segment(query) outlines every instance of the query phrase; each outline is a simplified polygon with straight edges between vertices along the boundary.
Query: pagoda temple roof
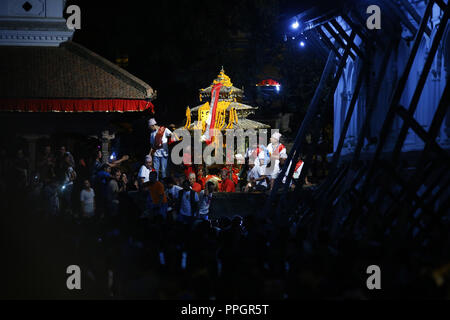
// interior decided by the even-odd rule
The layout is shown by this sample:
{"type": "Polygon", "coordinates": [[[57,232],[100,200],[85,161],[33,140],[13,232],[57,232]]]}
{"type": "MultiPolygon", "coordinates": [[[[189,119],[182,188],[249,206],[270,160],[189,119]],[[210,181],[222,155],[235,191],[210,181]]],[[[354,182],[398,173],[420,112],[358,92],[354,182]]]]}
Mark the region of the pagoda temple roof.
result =
{"type": "MultiPolygon", "coordinates": [[[[253,107],[248,105],[237,102],[231,102],[227,109],[228,110],[235,107],[236,111],[248,111],[255,110],[259,109],[257,107],[253,107]]],[[[191,109],[191,112],[197,112],[198,110],[203,104],[202,104],[191,109]]]]}
{"type": "MultiPolygon", "coordinates": [[[[245,130],[252,129],[256,130],[259,129],[269,129],[270,127],[269,125],[259,122],[249,119],[243,118],[245,119],[239,119],[238,122],[233,125],[233,129],[241,129],[245,130]]],[[[192,130],[198,124],[197,120],[190,125],[189,129],[192,130]]]]}
{"type": "MultiPolygon", "coordinates": [[[[233,86],[228,87],[226,86],[225,86],[221,88],[221,93],[225,92],[226,93],[230,93],[230,92],[234,93],[238,95],[243,95],[244,91],[243,90],[233,86]]],[[[200,93],[202,94],[206,94],[211,95],[212,85],[204,89],[200,89],[200,93]]]]}
{"type": "Polygon", "coordinates": [[[199,90],[201,95],[204,96],[210,96],[211,94],[212,89],[214,85],[220,83],[224,86],[220,89],[220,95],[227,95],[232,94],[239,97],[243,96],[244,91],[243,90],[236,87],[231,83],[231,78],[226,75],[224,70],[222,66],[222,68],[219,74],[216,79],[214,79],[212,84],[209,87],[202,89],[199,90]]]}
{"type": "Polygon", "coordinates": [[[252,129],[269,129],[270,127],[269,125],[259,122],[249,119],[239,119],[238,123],[234,124],[233,127],[235,129],[241,129],[245,130],[252,129]]]}
{"type": "Polygon", "coordinates": [[[153,106],[150,101],[156,98],[156,92],[149,85],[113,63],[78,44],[70,41],[63,43],[58,47],[28,46],[2,46],[0,52],[0,111],[140,111],[153,106]],[[62,109],[55,110],[59,105],[63,105],[62,109]],[[69,101],[69,106],[65,105],[69,101]]]}

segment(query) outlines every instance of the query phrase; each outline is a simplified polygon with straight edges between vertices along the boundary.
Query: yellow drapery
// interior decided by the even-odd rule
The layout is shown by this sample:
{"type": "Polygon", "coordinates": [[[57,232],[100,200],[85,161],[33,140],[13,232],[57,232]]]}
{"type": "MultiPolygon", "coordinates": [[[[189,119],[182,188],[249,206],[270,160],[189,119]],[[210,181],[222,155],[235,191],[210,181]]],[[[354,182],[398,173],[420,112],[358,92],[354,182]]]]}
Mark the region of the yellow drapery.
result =
{"type": "Polygon", "coordinates": [[[186,119],[187,117],[186,123],[184,127],[185,129],[189,129],[189,128],[191,124],[191,112],[189,106],[186,109],[186,119]]]}
{"type": "MultiPolygon", "coordinates": [[[[238,123],[238,118],[237,113],[235,108],[229,108],[231,101],[219,101],[217,105],[216,114],[216,119],[214,124],[212,124],[212,127],[220,130],[227,129],[233,129],[234,125],[238,123]],[[226,121],[228,115],[228,122],[226,121]]],[[[197,119],[198,123],[195,129],[201,129],[203,134],[206,129],[206,122],[209,115],[210,105],[208,101],[199,107],[197,119]]],[[[185,115],[188,117],[188,114],[185,115]]],[[[189,119],[190,122],[190,116],[189,119]]]]}

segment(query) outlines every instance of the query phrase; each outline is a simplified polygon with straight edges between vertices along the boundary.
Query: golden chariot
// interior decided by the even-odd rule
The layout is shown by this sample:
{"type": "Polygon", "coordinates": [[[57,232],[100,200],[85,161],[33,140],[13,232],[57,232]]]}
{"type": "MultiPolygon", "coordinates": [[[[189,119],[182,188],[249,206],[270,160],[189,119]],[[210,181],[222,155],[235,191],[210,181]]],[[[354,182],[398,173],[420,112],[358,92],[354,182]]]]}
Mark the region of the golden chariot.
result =
{"type": "MultiPolygon", "coordinates": [[[[200,129],[203,136],[207,128],[207,121],[211,108],[210,104],[213,87],[220,83],[221,85],[217,101],[215,120],[210,126],[221,131],[224,136],[226,129],[239,129],[246,130],[251,129],[255,130],[264,129],[270,129],[271,126],[246,118],[254,113],[259,108],[244,104],[241,102],[244,96],[244,90],[234,86],[230,79],[225,73],[223,67],[217,77],[209,87],[199,90],[199,97],[201,104],[191,109],[187,106],[186,111],[186,122],[184,128],[192,132],[200,129]]],[[[217,187],[221,181],[219,170],[225,166],[223,165],[212,164],[214,165],[203,166],[207,174],[205,180],[212,181],[217,187]]],[[[230,169],[229,171],[230,177],[237,184],[237,177],[241,165],[229,165],[230,169]]],[[[226,147],[224,140],[223,147],[226,147]]]]}
{"type": "Polygon", "coordinates": [[[189,130],[202,130],[202,134],[206,129],[206,122],[209,116],[212,89],[215,84],[221,83],[222,85],[219,94],[215,118],[214,128],[221,130],[232,129],[241,129],[245,130],[250,129],[269,129],[270,126],[247,118],[249,115],[254,114],[258,108],[241,103],[245,91],[234,86],[222,67],[221,71],[217,77],[209,87],[200,90],[200,102],[205,102],[191,109],[187,106],[186,113],[186,123],[184,127],[189,130]]]}

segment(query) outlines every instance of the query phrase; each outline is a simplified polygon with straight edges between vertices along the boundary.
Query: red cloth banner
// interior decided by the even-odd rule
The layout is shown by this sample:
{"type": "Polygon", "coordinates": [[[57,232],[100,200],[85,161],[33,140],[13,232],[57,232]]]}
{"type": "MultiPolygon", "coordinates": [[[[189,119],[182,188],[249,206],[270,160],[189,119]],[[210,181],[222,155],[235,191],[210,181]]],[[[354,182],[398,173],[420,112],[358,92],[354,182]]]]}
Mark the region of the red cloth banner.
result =
{"type": "Polygon", "coordinates": [[[155,136],[154,147],[156,149],[160,149],[162,146],[162,140],[163,136],[165,133],[166,128],[163,126],[161,126],[158,130],[155,136]]]}
{"type": "Polygon", "coordinates": [[[143,111],[149,109],[154,113],[154,106],[150,101],[125,99],[36,99],[0,98],[0,111],[23,112],[128,112],[143,111]]]}
{"type": "Polygon", "coordinates": [[[216,113],[219,96],[220,90],[222,87],[222,83],[217,83],[212,87],[211,94],[210,114],[210,118],[211,120],[206,131],[209,132],[208,138],[206,141],[207,144],[211,144],[214,133],[216,117],[216,113]]]}

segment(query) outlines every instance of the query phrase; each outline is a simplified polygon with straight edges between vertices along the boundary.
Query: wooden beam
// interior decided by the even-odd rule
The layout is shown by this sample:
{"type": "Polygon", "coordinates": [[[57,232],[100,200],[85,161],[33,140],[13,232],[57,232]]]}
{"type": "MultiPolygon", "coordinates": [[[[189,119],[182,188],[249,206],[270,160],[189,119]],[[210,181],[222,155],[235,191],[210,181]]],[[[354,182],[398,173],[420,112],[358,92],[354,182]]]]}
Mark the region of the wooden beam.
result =
{"type": "Polygon", "coordinates": [[[352,30],[356,32],[359,37],[361,38],[364,43],[370,43],[367,36],[361,31],[359,26],[354,23],[350,18],[350,17],[345,14],[341,14],[342,19],[352,28],[352,30]]]}
{"type": "MultiPolygon", "coordinates": [[[[449,13],[449,8],[447,8],[444,13],[441,22],[435,35],[429,52],[427,56],[425,64],[422,70],[421,74],[408,110],[409,115],[413,117],[418,105],[424,87],[430,71],[438,49],[441,43],[442,37],[447,26],[447,23],[441,23],[447,21],[448,21],[449,13]]],[[[408,130],[408,128],[405,123],[402,126],[401,130],[396,142],[393,153],[393,160],[396,161],[406,138],[408,130]]]]}
{"type": "Polygon", "coordinates": [[[391,42],[385,52],[383,58],[378,76],[375,82],[375,86],[369,98],[365,118],[363,124],[358,135],[358,139],[357,144],[355,148],[353,157],[352,164],[355,164],[359,159],[360,154],[364,143],[364,139],[366,138],[369,128],[373,113],[377,105],[379,91],[383,82],[389,61],[392,54],[396,39],[392,39],[391,42]]]}
{"type": "Polygon", "coordinates": [[[357,11],[353,10],[347,14],[343,14],[342,17],[347,17],[351,13],[354,18],[355,22],[349,18],[349,22],[346,21],[352,27],[352,30],[360,30],[362,31],[360,32],[365,34],[365,39],[363,39],[365,44],[370,45],[374,42],[382,49],[386,49],[386,45],[383,40],[383,39],[379,37],[373,36],[373,33],[364,33],[363,31],[369,32],[367,30],[365,17],[361,17],[360,13],[357,11]]]}
{"type": "MultiPolygon", "coordinates": [[[[351,48],[348,44],[345,49],[344,54],[340,61],[337,72],[335,74],[331,87],[330,87],[328,96],[325,103],[323,104],[325,107],[331,104],[334,93],[337,87],[341,77],[344,69],[347,64],[347,60],[350,53],[351,48]]],[[[299,179],[301,180],[305,175],[312,161],[312,150],[310,149],[299,179]]],[[[294,166],[291,166],[291,171],[288,175],[286,179],[285,188],[286,192],[291,179],[293,171],[294,166]]],[[[314,144],[318,138],[320,126],[319,124],[313,132],[313,135],[312,139],[314,144]]],[[[356,35],[356,33],[352,31],[350,38],[353,41],[356,35]]]]}
{"type": "MultiPolygon", "coordinates": [[[[346,116],[340,135],[338,145],[334,153],[332,158],[330,171],[334,171],[337,167],[344,142],[354,110],[359,97],[359,93],[365,76],[368,71],[368,63],[365,61],[359,73],[356,85],[353,94],[346,116]]],[[[334,130],[338,130],[335,127],[334,130]]]]}
{"type": "Polygon", "coordinates": [[[443,0],[435,0],[435,2],[440,6],[441,10],[444,10],[442,11],[446,10],[447,6],[448,7],[443,0]]]}
{"type": "Polygon", "coordinates": [[[355,52],[360,58],[364,59],[364,55],[357,45],[353,42],[355,41],[350,42],[350,38],[348,35],[339,23],[334,19],[330,21],[332,22],[331,23],[339,33],[347,42],[347,43],[351,43],[352,47],[355,52]]]}
{"type": "MultiPolygon", "coordinates": [[[[342,48],[346,48],[348,45],[351,49],[352,47],[352,45],[349,41],[346,45],[344,42],[340,37],[333,29],[328,23],[327,23],[323,25],[325,28],[336,41],[337,42],[341,45],[342,48]]],[[[356,60],[356,58],[354,54],[353,54],[350,49],[350,53],[349,54],[352,59],[352,60],[356,60]]]]}
{"type": "MultiPolygon", "coordinates": [[[[316,89],[307,112],[298,131],[292,148],[286,160],[286,164],[290,163],[295,161],[294,154],[298,159],[298,154],[295,154],[304,137],[309,124],[313,119],[317,112],[322,95],[329,77],[335,69],[335,55],[334,51],[330,51],[325,67],[318,85],[316,89]]],[[[275,181],[274,185],[266,203],[265,210],[263,210],[262,215],[265,216],[273,209],[273,201],[275,200],[277,191],[281,183],[281,177],[284,177],[287,170],[287,165],[284,165],[278,177],[275,181]]],[[[290,171],[293,171],[295,165],[292,165],[290,171]]]]}
{"type": "Polygon", "coordinates": [[[380,134],[380,136],[374,156],[370,163],[369,169],[367,174],[366,181],[364,185],[364,189],[367,189],[369,185],[377,163],[389,134],[395,115],[395,110],[398,105],[406,85],[413,64],[418,50],[423,37],[424,32],[431,14],[433,6],[433,1],[430,1],[427,6],[419,29],[416,35],[414,43],[404,70],[398,82],[392,99],[390,105],[387,116],[383,124],[380,134]]]}
{"type": "Polygon", "coordinates": [[[409,126],[425,143],[429,145],[432,151],[437,153],[441,158],[450,163],[450,158],[448,155],[448,153],[441,148],[434,139],[433,140],[425,130],[404,107],[399,106],[396,111],[400,117],[401,117],[405,124],[409,126]]]}
{"type": "MultiPolygon", "coordinates": [[[[347,64],[348,57],[350,53],[351,47],[350,45],[347,45],[345,49],[344,54],[339,64],[338,69],[334,77],[333,82],[329,91],[327,99],[325,103],[323,104],[324,108],[331,104],[334,94],[339,82],[342,75],[344,69],[347,64]]],[[[316,218],[314,222],[312,233],[313,238],[315,239],[318,233],[318,229],[320,225],[323,212],[322,207],[323,203],[322,203],[317,213],[316,218]]],[[[305,163],[299,178],[300,182],[306,174],[312,162],[312,152],[314,151],[310,149],[307,156],[305,163]]],[[[319,123],[313,131],[312,142],[315,147],[317,147],[317,142],[324,117],[318,120],[319,123]]],[[[287,188],[290,183],[290,179],[292,178],[293,170],[294,166],[291,166],[290,172],[288,174],[286,178],[285,187],[285,192],[287,192],[287,188]]],[[[350,36],[350,40],[353,41],[356,36],[356,32],[352,31],[350,36]]],[[[301,144],[297,148],[297,153],[299,153],[301,149],[301,144]]],[[[293,163],[296,163],[296,159],[293,163]]]]}
{"type": "Polygon", "coordinates": [[[321,37],[321,39],[330,49],[330,50],[334,51],[334,54],[340,59],[342,58],[341,53],[340,55],[339,51],[330,40],[328,37],[321,28],[321,27],[318,28],[314,30],[317,30],[321,37]]]}
{"type": "MultiPolygon", "coordinates": [[[[444,120],[448,110],[448,101],[450,101],[450,86],[449,82],[447,82],[437,110],[436,110],[428,132],[428,135],[431,140],[434,141],[439,133],[443,120],[444,120]]],[[[423,167],[426,161],[428,153],[431,151],[431,146],[427,143],[424,149],[421,154],[418,164],[419,167],[423,167]]],[[[423,179],[418,178],[419,181],[423,179]]]]}
{"type": "Polygon", "coordinates": [[[414,36],[417,32],[417,28],[416,28],[399,8],[397,4],[392,3],[392,0],[386,0],[388,1],[384,1],[385,5],[389,8],[386,8],[391,10],[388,10],[393,12],[398,18],[405,27],[409,29],[414,36]]]}
{"type": "MultiPolygon", "coordinates": [[[[412,17],[416,22],[420,26],[421,18],[420,16],[415,9],[410,3],[408,0],[400,0],[401,3],[412,17]]],[[[431,30],[427,27],[426,26],[425,32],[430,38],[431,36],[431,30]]]]}

